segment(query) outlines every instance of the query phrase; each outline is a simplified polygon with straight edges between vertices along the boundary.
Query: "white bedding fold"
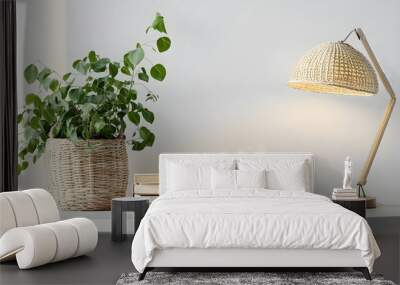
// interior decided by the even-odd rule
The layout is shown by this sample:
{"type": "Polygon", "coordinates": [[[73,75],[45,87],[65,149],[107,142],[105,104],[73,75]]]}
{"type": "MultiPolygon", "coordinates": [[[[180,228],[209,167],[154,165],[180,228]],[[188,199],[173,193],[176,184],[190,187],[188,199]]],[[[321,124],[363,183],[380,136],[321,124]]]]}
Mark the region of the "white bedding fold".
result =
{"type": "Polygon", "coordinates": [[[374,260],[381,254],[367,222],[360,216],[333,203],[326,197],[305,192],[249,189],[236,191],[184,191],[165,194],[154,201],[142,221],[134,238],[132,246],[132,262],[138,271],[142,272],[151,259],[155,249],[174,248],[262,248],[343,249],[356,249],[360,250],[367,267],[372,271],[374,260]]]}

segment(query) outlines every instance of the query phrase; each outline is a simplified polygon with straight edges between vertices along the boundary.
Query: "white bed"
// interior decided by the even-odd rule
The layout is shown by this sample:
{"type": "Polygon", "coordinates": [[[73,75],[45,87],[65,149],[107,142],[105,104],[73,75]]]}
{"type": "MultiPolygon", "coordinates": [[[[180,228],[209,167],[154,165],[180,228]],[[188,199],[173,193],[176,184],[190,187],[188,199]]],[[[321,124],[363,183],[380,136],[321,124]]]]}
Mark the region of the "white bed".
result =
{"type": "MultiPolygon", "coordinates": [[[[132,262],[143,278],[148,269],[156,267],[332,267],[348,267],[361,268],[367,279],[375,259],[381,254],[367,223],[363,218],[331,202],[328,198],[312,193],[314,189],[314,161],[311,153],[284,153],[220,154],[161,154],[159,163],[160,179],[160,197],[154,201],[140,225],[132,243],[132,262]],[[171,171],[173,165],[193,166],[208,169],[209,165],[235,169],[248,168],[243,171],[267,165],[271,172],[280,174],[268,178],[274,190],[254,188],[230,189],[210,189],[203,185],[188,189],[172,180],[184,179],[171,171]],[[293,170],[296,165],[303,165],[304,177],[293,170]],[[304,183],[304,189],[297,185],[304,183]],[[283,188],[292,187],[295,191],[283,188]]],[[[205,180],[210,179],[203,170],[195,179],[205,180]]],[[[192,179],[187,172],[180,170],[186,179],[192,179]]]]}

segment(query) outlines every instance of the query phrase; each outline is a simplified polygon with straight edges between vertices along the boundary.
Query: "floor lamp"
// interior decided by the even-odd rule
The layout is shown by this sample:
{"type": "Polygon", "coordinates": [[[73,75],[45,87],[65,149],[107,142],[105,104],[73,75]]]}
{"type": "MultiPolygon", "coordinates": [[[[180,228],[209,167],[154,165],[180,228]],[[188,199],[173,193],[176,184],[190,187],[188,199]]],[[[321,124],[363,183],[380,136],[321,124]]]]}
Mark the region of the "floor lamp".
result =
{"type": "MultiPolygon", "coordinates": [[[[356,28],[347,35],[344,40],[337,42],[324,43],[314,48],[301,58],[296,65],[289,81],[288,85],[293,88],[311,92],[361,96],[368,96],[375,95],[378,91],[378,86],[377,73],[385,89],[390,97],[384,116],[372,145],[367,159],[364,164],[357,183],[359,196],[366,197],[364,187],[367,183],[367,178],[395,104],[396,100],[396,95],[372,50],[363,32],[360,28],[356,28]],[[364,55],[345,42],[353,32],[355,33],[363,45],[372,63],[372,65],[364,55]]],[[[367,207],[375,207],[376,203],[375,198],[369,198],[367,201],[367,207]]]]}

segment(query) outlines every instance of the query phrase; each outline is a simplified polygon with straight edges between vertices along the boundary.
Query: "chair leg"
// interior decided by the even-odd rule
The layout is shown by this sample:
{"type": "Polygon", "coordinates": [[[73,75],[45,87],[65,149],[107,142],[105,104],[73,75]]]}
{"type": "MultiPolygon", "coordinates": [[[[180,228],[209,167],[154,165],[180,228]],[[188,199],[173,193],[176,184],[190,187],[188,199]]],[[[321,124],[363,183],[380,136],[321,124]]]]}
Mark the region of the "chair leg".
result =
{"type": "Polygon", "coordinates": [[[138,281],[142,281],[145,277],[148,270],[146,267],[143,272],[139,274],[138,281]]]}
{"type": "Polygon", "coordinates": [[[372,280],[370,273],[367,267],[356,267],[358,268],[353,268],[356,270],[362,272],[366,280],[372,280]]]}

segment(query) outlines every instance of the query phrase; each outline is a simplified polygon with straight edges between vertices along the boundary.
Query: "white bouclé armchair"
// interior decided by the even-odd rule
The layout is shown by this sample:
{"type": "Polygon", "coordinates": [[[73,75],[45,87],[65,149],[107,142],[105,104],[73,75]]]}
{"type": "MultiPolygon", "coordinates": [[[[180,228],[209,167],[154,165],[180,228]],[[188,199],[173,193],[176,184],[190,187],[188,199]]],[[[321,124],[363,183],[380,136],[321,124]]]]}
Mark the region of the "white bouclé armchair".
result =
{"type": "Polygon", "coordinates": [[[98,238],[98,232],[94,223],[86,218],[76,218],[60,221],[59,212],[55,201],[49,192],[42,189],[31,189],[29,190],[0,193],[0,262],[16,258],[18,265],[20,269],[26,269],[83,255],[95,249],[98,238]]]}

